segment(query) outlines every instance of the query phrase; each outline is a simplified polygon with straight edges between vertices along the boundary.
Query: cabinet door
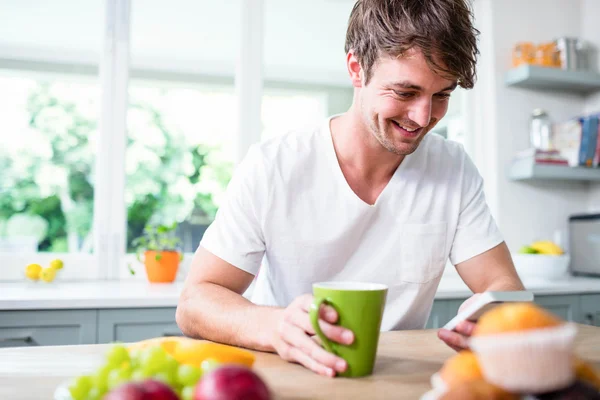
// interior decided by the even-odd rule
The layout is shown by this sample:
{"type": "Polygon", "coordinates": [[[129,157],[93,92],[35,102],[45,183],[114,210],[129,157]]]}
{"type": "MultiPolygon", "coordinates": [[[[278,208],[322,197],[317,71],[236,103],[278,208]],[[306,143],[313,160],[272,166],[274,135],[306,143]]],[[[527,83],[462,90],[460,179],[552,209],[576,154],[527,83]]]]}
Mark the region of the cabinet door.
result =
{"type": "Polygon", "coordinates": [[[98,332],[98,339],[99,343],[108,343],[116,341],[129,343],[151,338],[163,336],[181,336],[182,334],[175,321],[176,307],[171,307],[167,308],[121,309],[105,309],[99,310],[98,323],[99,327],[98,332]]]}
{"type": "Polygon", "coordinates": [[[581,319],[579,322],[590,325],[600,326],[600,294],[593,294],[589,295],[580,295],[580,305],[581,319]]]}
{"type": "Polygon", "coordinates": [[[0,347],[46,346],[61,345],[95,344],[97,335],[96,324],[97,315],[96,310],[33,310],[29,311],[0,311],[0,347]]]}
{"type": "Polygon", "coordinates": [[[448,318],[446,322],[444,322],[444,324],[449,321],[457,315],[459,307],[461,306],[466,299],[465,297],[465,299],[451,300],[449,301],[448,306],[448,318]]]}
{"type": "Polygon", "coordinates": [[[566,321],[579,322],[580,318],[579,295],[546,295],[544,296],[535,296],[534,302],[549,311],[566,321]]]}
{"type": "Polygon", "coordinates": [[[437,329],[444,325],[448,319],[448,300],[435,300],[433,304],[431,312],[427,323],[425,329],[437,329]]]}

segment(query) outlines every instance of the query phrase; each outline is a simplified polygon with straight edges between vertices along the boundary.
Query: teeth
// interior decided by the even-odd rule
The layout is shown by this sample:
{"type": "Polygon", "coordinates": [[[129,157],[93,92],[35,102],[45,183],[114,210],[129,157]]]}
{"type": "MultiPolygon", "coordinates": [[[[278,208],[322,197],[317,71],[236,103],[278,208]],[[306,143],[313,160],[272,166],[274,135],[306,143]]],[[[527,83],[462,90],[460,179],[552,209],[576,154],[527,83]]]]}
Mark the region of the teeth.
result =
{"type": "Polygon", "coordinates": [[[418,129],[420,128],[408,128],[403,126],[398,123],[399,122],[394,121],[395,123],[403,129],[409,132],[413,132],[417,130],[418,129]]]}

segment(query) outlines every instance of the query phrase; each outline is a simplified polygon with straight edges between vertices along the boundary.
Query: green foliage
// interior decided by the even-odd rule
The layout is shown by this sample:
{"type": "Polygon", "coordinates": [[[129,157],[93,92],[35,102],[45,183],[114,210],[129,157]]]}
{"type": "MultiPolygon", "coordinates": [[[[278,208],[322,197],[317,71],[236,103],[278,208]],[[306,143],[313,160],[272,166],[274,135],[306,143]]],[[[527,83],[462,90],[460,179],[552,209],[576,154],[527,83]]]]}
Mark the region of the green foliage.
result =
{"type": "MultiPolygon", "coordinates": [[[[98,135],[96,115],[97,105],[93,103],[96,96],[91,88],[88,92],[80,88],[72,90],[40,81],[29,93],[27,104],[29,128],[37,133],[42,151],[27,151],[14,155],[0,149],[0,235],[5,234],[7,220],[15,214],[38,216],[47,221],[47,231],[39,245],[39,251],[77,251],[82,249],[69,249],[70,238],[75,235],[79,246],[91,240],[94,198],[94,174],[95,160],[93,138],[98,135]]],[[[212,220],[218,207],[218,195],[222,193],[230,179],[233,166],[228,160],[219,159],[219,149],[202,144],[190,143],[186,137],[168,124],[160,111],[141,96],[132,95],[128,118],[127,159],[139,160],[137,165],[127,169],[127,251],[136,251],[140,245],[169,245],[171,238],[154,243],[144,228],[148,226],[165,226],[163,221],[183,221],[191,215],[200,212],[212,220]],[[138,119],[138,125],[129,121],[132,115],[138,119]],[[147,236],[147,243],[134,239],[147,236]]]]}

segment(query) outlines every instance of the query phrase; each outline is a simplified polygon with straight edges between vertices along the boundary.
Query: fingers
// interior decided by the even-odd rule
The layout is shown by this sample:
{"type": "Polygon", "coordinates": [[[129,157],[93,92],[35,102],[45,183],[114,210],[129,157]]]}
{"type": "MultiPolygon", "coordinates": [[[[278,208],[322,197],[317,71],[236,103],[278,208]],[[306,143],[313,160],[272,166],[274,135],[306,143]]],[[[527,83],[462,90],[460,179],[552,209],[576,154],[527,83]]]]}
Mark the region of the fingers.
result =
{"type": "MultiPolygon", "coordinates": [[[[338,319],[338,315],[335,309],[327,305],[323,305],[319,311],[319,325],[325,336],[338,343],[348,345],[354,341],[354,336],[353,332],[340,326],[334,325],[338,319]]],[[[306,314],[295,313],[290,315],[293,319],[292,322],[301,328],[310,335],[314,335],[315,333],[309,318],[306,318],[306,314]]],[[[308,313],[313,301],[313,296],[309,295],[299,297],[299,303],[302,309],[306,313],[308,313]]]]}
{"type": "MultiPolygon", "coordinates": [[[[322,320],[319,320],[319,325],[324,335],[331,340],[341,344],[350,345],[354,340],[354,334],[349,330],[340,326],[334,325],[331,324],[322,320]]],[[[306,313],[294,313],[288,315],[288,322],[289,322],[297,326],[310,335],[314,335],[316,334],[311,322],[306,313]]]]}
{"type": "Polygon", "coordinates": [[[457,324],[455,331],[458,333],[468,337],[472,335],[476,326],[477,325],[473,322],[469,321],[462,321],[457,324]]]}
{"type": "Polygon", "coordinates": [[[315,360],[311,358],[300,350],[296,348],[290,346],[288,352],[290,358],[291,359],[287,361],[294,361],[302,365],[308,369],[320,375],[328,377],[334,377],[336,373],[333,369],[327,367],[319,363],[315,360]]]}
{"type": "Polygon", "coordinates": [[[333,371],[341,372],[345,371],[347,367],[346,361],[325,350],[316,343],[301,329],[292,325],[287,325],[282,335],[285,341],[290,347],[290,352],[293,360],[301,363],[315,372],[328,376],[332,376],[329,370],[333,371]],[[301,356],[294,350],[299,350],[302,354],[301,356]],[[305,365],[308,363],[307,358],[311,360],[310,365],[305,365]]]}
{"type": "Polygon", "coordinates": [[[452,348],[457,351],[463,350],[469,348],[468,343],[467,337],[462,335],[462,334],[445,329],[440,329],[438,332],[438,337],[448,345],[452,348]]]}
{"type": "MultiPolygon", "coordinates": [[[[337,322],[338,316],[336,310],[332,307],[328,305],[322,305],[319,310],[319,318],[323,320],[333,324],[337,322]]],[[[299,304],[302,310],[309,313],[313,302],[313,295],[305,295],[298,298],[299,304]]]]}

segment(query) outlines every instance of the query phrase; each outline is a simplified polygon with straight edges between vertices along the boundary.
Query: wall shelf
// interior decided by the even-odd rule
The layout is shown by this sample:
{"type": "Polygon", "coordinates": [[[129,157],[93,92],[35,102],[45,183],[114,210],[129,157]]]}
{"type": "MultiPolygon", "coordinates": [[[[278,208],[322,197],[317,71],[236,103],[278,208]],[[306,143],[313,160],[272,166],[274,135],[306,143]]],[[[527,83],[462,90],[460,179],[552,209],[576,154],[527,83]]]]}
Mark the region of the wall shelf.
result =
{"type": "Polygon", "coordinates": [[[528,159],[514,161],[509,167],[508,176],[510,180],[517,181],[551,180],[600,182],[600,168],[572,167],[560,165],[534,164],[532,160],[528,159]]]}
{"type": "Polygon", "coordinates": [[[600,74],[588,71],[576,71],[564,70],[557,68],[542,67],[530,65],[524,65],[510,70],[505,74],[505,84],[510,87],[514,87],[532,89],[548,89],[581,94],[588,94],[600,90],[600,74]]]}

